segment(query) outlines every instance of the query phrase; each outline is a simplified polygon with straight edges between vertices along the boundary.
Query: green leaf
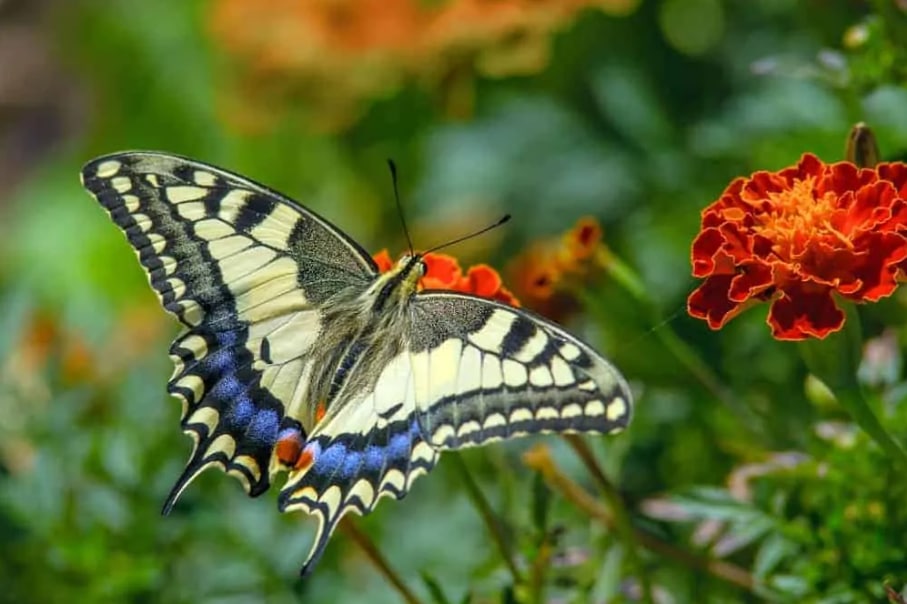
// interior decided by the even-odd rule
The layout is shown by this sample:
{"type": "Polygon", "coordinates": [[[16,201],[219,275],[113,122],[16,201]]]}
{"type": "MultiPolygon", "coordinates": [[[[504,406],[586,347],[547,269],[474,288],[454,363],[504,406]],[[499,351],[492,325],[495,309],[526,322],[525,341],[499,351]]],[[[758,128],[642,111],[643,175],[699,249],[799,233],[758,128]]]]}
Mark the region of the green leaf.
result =
{"type": "MultiPolygon", "coordinates": [[[[437,580],[427,572],[422,571],[420,574],[423,583],[428,591],[432,601],[436,604],[450,604],[449,600],[444,593],[443,590],[437,580]]],[[[468,593],[466,602],[468,602],[468,593]]]]}

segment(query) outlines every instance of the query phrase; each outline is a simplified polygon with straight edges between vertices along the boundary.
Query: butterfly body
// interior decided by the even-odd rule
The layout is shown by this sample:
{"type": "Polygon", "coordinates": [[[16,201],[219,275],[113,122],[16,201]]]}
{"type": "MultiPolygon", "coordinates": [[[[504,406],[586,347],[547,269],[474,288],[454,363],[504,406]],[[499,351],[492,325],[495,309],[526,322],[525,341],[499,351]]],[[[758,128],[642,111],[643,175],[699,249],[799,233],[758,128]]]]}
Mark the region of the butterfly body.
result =
{"type": "Polygon", "coordinates": [[[597,352],[556,325],[529,312],[467,294],[418,290],[427,266],[418,254],[405,257],[390,271],[381,274],[371,257],[352,239],[324,219],[274,191],[228,171],[174,155],[150,152],[125,152],[98,158],[83,167],[82,181],[127,236],[162,303],[186,328],[169,349],[176,368],[167,390],[183,402],[182,427],[194,440],[194,452],[163,507],[167,512],[194,476],[214,465],[237,477],[252,496],[264,493],[277,473],[288,473],[277,502],[282,511],[302,509],[319,519],[314,544],[303,570],[312,568],[338,521],[346,512],[368,513],[383,496],[403,498],[416,478],[432,469],[442,451],[540,432],[619,432],[631,416],[631,393],[621,374],[597,352]]]}

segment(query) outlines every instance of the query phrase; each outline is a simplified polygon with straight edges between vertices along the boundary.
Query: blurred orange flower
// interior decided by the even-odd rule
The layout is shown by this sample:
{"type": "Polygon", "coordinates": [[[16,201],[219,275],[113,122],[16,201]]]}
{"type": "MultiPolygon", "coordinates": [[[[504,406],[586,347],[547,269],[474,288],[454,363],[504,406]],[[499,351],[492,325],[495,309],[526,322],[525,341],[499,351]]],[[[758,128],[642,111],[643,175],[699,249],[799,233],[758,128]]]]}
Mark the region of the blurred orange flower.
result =
{"type": "Polygon", "coordinates": [[[597,271],[605,267],[607,263],[607,251],[602,241],[602,230],[597,220],[591,217],[583,217],[569,230],[559,237],[546,241],[537,242],[531,245],[512,262],[508,269],[516,293],[528,307],[554,320],[563,320],[579,308],[574,289],[576,285],[586,281],[597,271]]]}
{"type": "Polygon", "coordinates": [[[761,171],[731,183],[718,200],[703,211],[701,230],[692,245],[693,276],[706,280],[688,297],[689,314],[707,320],[711,328],[716,330],[754,302],[772,302],[767,320],[776,339],[801,340],[811,337],[822,338],[842,328],[845,316],[834,300],[834,295],[857,302],[876,301],[893,293],[907,260],[907,165],[887,164],[861,169],[848,162],[826,164],[812,154],[805,154],[797,165],[777,172],[761,171]]]}
{"type": "MultiPolygon", "coordinates": [[[[445,254],[431,252],[424,255],[423,259],[428,270],[419,283],[420,289],[433,289],[450,290],[474,295],[498,301],[516,307],[520,306],[518,299],[504,286],[501,278],[495,270],[487,265],[483,264],[470,267],[464,276],[457,259],[445,254]]],[[[387,250],[384,249],[372,256],[382,273],[392,269],[395,264],[387,250]]]]}
{"type": "MultiPolygon", "coordinates": [[[[318,114],[319,123],[341,124],[356,117],[363,100],[397,90],[406,78],[440,85],[440,89],[458,89],[450,82],[477,72],[490,77],[535,73],[547,66],[550,34],[569,25],[584,8],[595,8],[613,15],[626,15],[636,8],[639,0],[449,0],[441,3],[418,0],[270,0],[265,9],[255,0],[215,0],[211,8],[210,28],[215,39],[237,63],[240,91],[246,91],[247,105],[258,105],[259,120],[273,115],[273,97],[296,98],[303,95],[318,114]]],[[[235,113],[248,124],[256,124],[255,112],[231,105],[229,118],[235,113]]]]}

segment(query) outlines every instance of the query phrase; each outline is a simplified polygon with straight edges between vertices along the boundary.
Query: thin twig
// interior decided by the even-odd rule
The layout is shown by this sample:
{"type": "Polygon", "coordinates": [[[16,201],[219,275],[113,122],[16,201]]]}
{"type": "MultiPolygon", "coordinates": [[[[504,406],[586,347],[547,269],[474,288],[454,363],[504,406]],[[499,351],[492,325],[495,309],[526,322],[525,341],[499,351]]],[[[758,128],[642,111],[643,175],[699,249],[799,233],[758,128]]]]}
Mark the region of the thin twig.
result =
{"type": "Polygon", "coordinates": [[[537,549],[536,555],[529,570],[530,574],[529,579],[529,590],[534,604],[541,604],[544,602],[545,580],[550,564],[553,552],[553,547],[546,535],[537,549]]]}
{"type": "Polygon", "coordinates": [[[361,530],[349,516],[340,521],[339,528],[349,538],[356,543],[377,570],[393,585],[405,602],[409,604],[423,604],[403,581],[401,577],[392,569],[369,536],[361,530]]]}
{"type": "Polygon", "coordinates": [[[455,453],[449,456],[462,477],[468,495],[479,512],[500,552],[516,584],[522,583],[523,578],[516,564],[511,545],[511,541],[505,533],[502,525],[487,499],[472,476],[470,471],[459,453],[455,453]]]}
{"type": "Polygon", "coordinates": [[[650,604],[654,602],[652,589],[648,574],[639,555],[633,526],[622,496],[606,476],[597,461],[587,442],[577,434],[565,434],[564,438],[584,464],[599,486],[612,512],[616,531],[623,542],[630,563],[635,569],[642,591],[643,601],[650,604]]]}
{"type": "MultiPolygon", "coordinates": [[[[681,549],[637,527],[633,527],[634,538],[644,547],[651,551],[691,568],[702,571],[754,593],[757,583],[746,570],[731,563],[712,559],[681,549]]],[[[611,530],[615,528],[615,521],[607,509],[579,485],[562,474],[555,465],[547,447],[540,445],[524,454],[524,463],[541,473],[548,484],[561,493],[566,499],[611,530]]]]}

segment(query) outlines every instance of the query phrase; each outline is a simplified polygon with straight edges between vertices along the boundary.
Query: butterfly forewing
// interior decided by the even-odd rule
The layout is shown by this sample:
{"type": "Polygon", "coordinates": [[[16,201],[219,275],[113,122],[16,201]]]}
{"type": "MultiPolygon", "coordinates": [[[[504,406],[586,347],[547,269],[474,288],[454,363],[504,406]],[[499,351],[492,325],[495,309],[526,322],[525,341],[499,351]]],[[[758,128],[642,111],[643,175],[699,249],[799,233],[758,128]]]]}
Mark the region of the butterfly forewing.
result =
{"type": "Polygon", "coordinates": [[[305,354],[315,344],[321,329],[319,306],[338,291],[347,288],[363,288],[376,272],[375,265],[356,243],[320,217],[261,185],[217,168],[167,154],[139,152],[117,154],[96,159],[83,167],[83,185],[98,199],[132,244],[163,306],[189,328],[173,344],[170,351],[176,367],[168,389],[184,402],[182,425],[197,443],[186,469],[164,506],[168,510],[188,482],[208,465],[218,465],[239,478],[251,495],[259,494],[269,487],[268,467],[281,419],[290,405],[298,404],[306,374],[312,371],[305,354]]]}

